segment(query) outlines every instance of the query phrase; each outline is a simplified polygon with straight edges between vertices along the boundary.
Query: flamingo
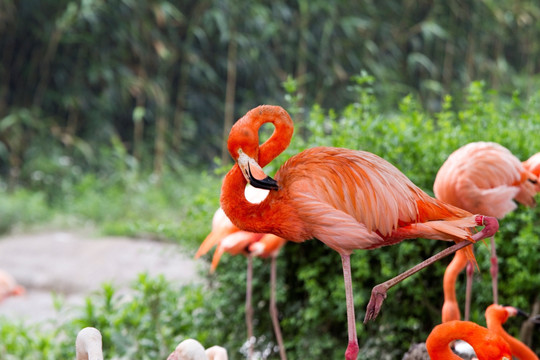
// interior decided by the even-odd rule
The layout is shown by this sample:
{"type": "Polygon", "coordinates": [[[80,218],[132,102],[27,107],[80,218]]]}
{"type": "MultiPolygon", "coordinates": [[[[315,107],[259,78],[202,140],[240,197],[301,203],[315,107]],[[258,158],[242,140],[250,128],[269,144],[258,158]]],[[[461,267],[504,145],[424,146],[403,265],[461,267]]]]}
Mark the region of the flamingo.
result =
{"type": "Polygon", "coordinates": [[[102,345],[102,337],[100,332],[98,329],[91,327],[86,327],[79,331],[76,340],[76,360],[103,360],[102,345]]]}
{"type": "Polygon", "coordinates": [[[168,356],[167,360],[208,360],[204,347],[196,340],[192,339],[187,339],[178,344],[178,345],[172,353],[168,356]]]}
{"type": "Polygon", "coordinates": [[[0,269],[0,302],[7,298],[11,296],[17,296],[25,294],[25,288],[17,283],[13,276],[5,271],[0,269]]]}
{"type": "Polygon", "coordinates": [[[228,360],[228,356],[227,351],[226,349],[220,346],[213,346],[205,350],[205,353],[208,358],[208,360],[228,360]]]}
{"type": "Polygon", "coordinates": [[[431,332],[426,341],[426,346],[431,360],[458,360],[462,359],[451,351],[450,344],[456,340],[464,340],[472,346],[479,360],[512,360],[512,356],[509,345],[502,337],[491,331],[473,322],[454,320],[437,325],[431,332]]]}
{"type": "Polygon", "coordinates": [[[509,345],[513,356],[520,360],[539,360],[538,356],[534,354],[534,352],[522,342],[508,334],[504,329],[502,325],[507,321],[508,317],[517,315],[521,311],[514,307],[508,306],[503,306],[496,304],[492,304],[486,309],[485,314],[488,329],[505,339],[509,345]]]}
{"type": "Polygon", "coordinates": [[[405,239],[421,237],[458,242],[458,243],[392,279],[373,288],[364,322],[374,319],[378,315],[388,289],[414,273],[445,256],[478,240],[492,235],[499,229],[496,218],[475,215],[430,197],[415,185],[395,167],[381,158],[369,152],[329,147],[319,147],[306,150],[290,158],[277,172],[275,180],[265,174],[262,168],[287,148],[291,140],[294,126],[288,113],[279,106],[262,105],[251,110],[233,125],[228,140],[228,150],[236,163],[226,175],[222,185],[221,206],[226,214],[237,227],[246,231],[274,234],[290,241],[301,242],[315,237],[340,254],[342,261],[346,294],[349,342],[345,354],[347,360],[356,359],[359,351],[356,332],[350,262],[350,254],[356,249],[371,249],[398,243],[405,239]],[[252,204],[244,197],[244,189],[248,181],[252,186],[271,190],[265,200],[258,204],[252,204]],[[271,137],[259,146],[258,129],[265,123],[272,123],[275,128],[271,137]],[[470,228],[478,225],[486,225],[482,231],[471,236],[470,228]]]}
{"type": "Polygon", "coordinates": [[[194,339],[187,339],[179,343],[173,352],[168,356],[167,360],[228,360],[228,355],[226,349],[220,346],[213,346],[205,350],[201,343],[194,339]]]}
{"type": "MultiPolygon", "coordinates": [[[[276,277],[277,267],[276,260],[280,250],[287,240],[271,234],[265,234],[242,231],[235,226],[225,214],[222,209],[218,208],[214,215],[212,223],[212,230],[200,246],[194,257],[198,258],[208,252],[217,243],[213,258],[210,271],[214,272],[223,253],[227,252],[233,255],[243,254],[247,255],[246,306],[246,324],[249,342],[248,353],[248,358],[251,359],[253,355],[253,330],[252,319],[253,315],[252,298],[252,276],[253,272],[252,261],[254,256],[262,258],[271,258],[270,285],[270,300],[269,309],[278,346],[281,360],[287,359],[279,322],[279,316],[276,304],[276,277]]],[[[248,185],[245,189],[245,196],[253,203],[260,203],[268,194],[268,190],[258,189],[248,185]]]]}
{"type": "MultiPolygon", "coordinates": [[[[480,213],[501,219],[509,212],[518,207],[513,200],[528,206],[534,206],[535,184],[537,177],[524,168],[518,158],[513,155],[510,151],[497,143],[489,142],[473,142],[460,148],[451,154],[438,171],[434,184],[434,191],[436,198],[453,205],[474,213],[480,213]]],[[[443,283],[445,299],[442,311],[442,321],[460,320],[460,313],[455,294],[455,284],[458,274],[466,267],[467,258],[462,251],[458,251],[445,271],[443,283]]],[[[497,277],[498,273],[498,264],[496,254],[494,238],[491,237],[491,272],[494,303],[498,303],[497,277]]],[[[472,271],[472,265],[467,272],[467,285],[466,296],[465,319],[469,319],[472,271]]]]}

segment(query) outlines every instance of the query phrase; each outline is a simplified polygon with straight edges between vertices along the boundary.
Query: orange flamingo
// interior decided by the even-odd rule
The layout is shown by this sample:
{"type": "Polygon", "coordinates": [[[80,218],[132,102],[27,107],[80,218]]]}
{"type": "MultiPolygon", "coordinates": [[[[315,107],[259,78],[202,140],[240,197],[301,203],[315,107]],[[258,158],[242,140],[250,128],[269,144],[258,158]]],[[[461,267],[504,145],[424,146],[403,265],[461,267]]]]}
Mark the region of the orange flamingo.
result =
{"type": "MultiPolygon", "coordinates": [[[[248,349],[248,359],[253,357],[253,324],[252,319],[253,315],[252,298],[252,277],[253,271],[252,260],[254,256],[262,258],[271,258],[270,299],[269,309],[274,331],[280,354],[282,360],[287,359],[279,323],[278,312],[276,304],[276,277],[277,267],[276,260],[281,247],[287,242],[283,238],[270,234],[253,233],[239,230],[230,220],[220,207],[213,216],[212,231],[202,243],[195,256],[197,258],[208,252],[211,248],[217,244],[214,254],[210,271],[214,272],[224,251],[233,255],[243,254],[247,256],[246,303],[246,324],[249,344],[248,349]]],[[[245,196],[253,203],[259,203],[267,196],[268,191],[247,186],[245,190],[245,196]]]]}
{"type": "MultiPolygon", "coordinates": [[[[452,153],[444,163],[437,174],[434,184],[434,193],[438,199],[471,212],[502,218],[509,212],[516,208],[515,200],[527,206],[535,206],[534,197],[535,193],[534,182],[538,180],[534,175],[525,170],[518,158],[513,155],[509,150],[498,144],[490,142],[475,142],[466,145],[452,153]]],[[[445,300],[442,311],[442,321],[460,320],[460,313],[455,294],[455,284],[458,274],[466,267],[467,259],[463,252],[458,251],[445,271],[443,283],[445,300]]],[[[491,269],[494,303],[498,302],[497,280],[498,268],[494,239],[492,236],[491,241],[491,269]]],[[[472,272],[472,265],[467,273],[467,282],[465,320],[469,319],[472,272]]]]}
{"type": "Polygon", "coordinates": [[[486,309],[485,316],[488,329],[502,337],[509,344],[512,355],[520,360],[539,360],[538,356],[534,354],[534,352],[522,342],[508,334],[504,329],[502,325],[507,321],[508,317],[517,315],[520,311],[514,307],[497,305],[498,304],[492,304],[486,309]]]}
{"type": "Polygon", "coordinates": [[[221,206],[227,215],[237,227],[246,231],[262,233],[271,233],[291,241],[300,242],[310,239],[317,238],[339,253],[342,259],[346,295],[349,341],[345,355],[346,359],[357,359],[358,350],[350,265],[350,255],[354,249],[371,249],[398,243],[405,239],[421,237],[458,242],[458,243],[394,278],[373,288],[364,321],[370,321],[376,317],[386,296],[387,290],[407,277],[445,256],[478,240],[494,234],[498,228],[497,219],[490,217],[478,216],[430,197],[387,161],[369,152],[327,147],[319,147],[306,150],[289,159],[277,172],[275,180],[266,175],[261,169],[287,148],[292,137],[293,123],[287,112],[279,106],[263,106],[251,110],[234,124],[229,134],[228,149],[236,163],[226,176],[222,185],[221,206]],[[244,188],[248,182],[253,186],[270,190],[269,195],[260,204],[252,204],[244,197],[244,188]],[[271,137],[259,146],[258,130],[263,123],[272,123],[275,129],[271,137]],[[470,228],[478,225],[486,225],[481,232],[471,235],[470,228]]]}
{"type": "Polygon", "coordinates": [[[429,335],[426,341],[426,346],[431,360],[458,360],[462,359],[451,351],[450,344],[456,340],[463,340],[470,344],[473,348],[479,360],[512,360],[512,355],[509,346],[503,338],[495,333],[473,322],[454,320],[436,326],[429,335]]]}

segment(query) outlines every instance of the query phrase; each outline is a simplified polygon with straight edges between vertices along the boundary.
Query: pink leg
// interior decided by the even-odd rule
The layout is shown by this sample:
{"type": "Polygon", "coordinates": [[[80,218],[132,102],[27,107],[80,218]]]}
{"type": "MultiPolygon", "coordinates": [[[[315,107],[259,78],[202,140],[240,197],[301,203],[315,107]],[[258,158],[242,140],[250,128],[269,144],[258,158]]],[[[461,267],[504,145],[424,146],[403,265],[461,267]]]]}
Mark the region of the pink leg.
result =
{"type": "Polygon", "coordinates": [[[253,319],[252,296],[252,285],[253,263],[253,259],[251,255],[246,256],[248,260],[247,267],[246,292],[246,301],[245,306],[246,310],[246,322],[248,342],[248,354],[247,359],[250,360],[253,358],[254,347],[253,328],[253,324],[252,317],[253,319]]]}
{"type": "Polygon", "coordinates": [[[347,349],[345,353],[345,360],[356,360],[358,355],[359,349],[357,338],[356,325],[353,296],[352,283],[350,261],[350,255],[345,255],[341,254],[345,286],[346,294],[347,309],[348,331],[348,335],[349,341],[347,349]]]}
{"type": "MultiPolygon", "coordinates": [[[[430,265],[446,256],[455,252],[456,251],[472,244],[471,242],[463,241],[455,245],[442,251],[412,268],[385,282],[375,286],[372,290],[371,297],[367,307],[364,322],[365,323],[376,318],[379,312],[383,302],[387,295],[388,289],[424,268],[430,265]]],[[[498,230],[498,222],[496,218],[490,217],[486,217],[478,215],[476,219],[478,225],[485,225],[484,229],[472,236],[472,240],[476,242],[481,239],[491,236],[498,230]]]]}
{"type": "Polygon", "coordinates": [[[270,305],[270,313],[276,338],[279,348],[280,356],[281,360],[287,360],[286,354],[283,342],[279,321],[278,316],[278,312],[276,304],[276,271],[277,273],[276,264],[276,256],[271,256],[271,274],[270,305]]]}
{"type": "Polygon", "coordinates": [[[474,267],[473,263],[470,261],[467,262],[466,275],[466,293],[465,306],[465,310],[464,321],[468,321],[470,317],[470,309],[471,305],[472,289],[473,277],[474,267]]]}
{"type": "Polygon", "coordinates": [[[490,271],[492,279],[493,302],[494,304],[498,304],[498,261],[496,253],[495,241],[493,235],[491,238],[491,267],[490,271]]]}

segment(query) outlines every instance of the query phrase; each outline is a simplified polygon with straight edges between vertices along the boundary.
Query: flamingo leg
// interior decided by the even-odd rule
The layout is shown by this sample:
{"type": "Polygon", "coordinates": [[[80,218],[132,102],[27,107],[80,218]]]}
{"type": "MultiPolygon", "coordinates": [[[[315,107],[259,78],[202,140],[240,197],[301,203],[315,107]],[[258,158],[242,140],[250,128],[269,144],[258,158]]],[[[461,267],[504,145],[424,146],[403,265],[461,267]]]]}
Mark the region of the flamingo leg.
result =
{"type": "Polygon", "coordinates": [[[440,252],[417,265],[409,269],[393,278],[375,286],[372,290],[371,297],[367,307],[364,322],[365,323],[376,318],[387,295],[387,291],[392,287],[407,278],[424,268],[464,247],[472,245],[474,243],[467,241],[462,241],[440,252]]]}
{"type": "Polygon", "coordinates": [[[472,262],[468,261],[467,263],[466,274],[466,295],[465,304],[464,321],[468,321],[470,317],[470,312],[472,293],[473,274],[474,270],[472,262]]]}
{"type": "Polygon", "coordinates": [[[499,226],[496,218],[487,216],[477,215],[476,220],[477,224],[484,226],[484,229],[472,236],[472,242],[466,241],[462,241],[455,245],[444,250],[415,266],[393,278],[385,282],[375,286],[372,290],[371,297],[367,307],[364,322],[365,323],[376,318],[379,312],[383,302],[387,295],[387,290],[403,280],[444,257],[461,249],[472,244],[477,241],[494,235],[498,229],[499,226]]]}
{"type": "Polygon", "coordinates": [[[252,292],[252,286],[253,264],[253,260],[252,256],[248,254],[247,257],[248,260],[247,265],[246,293],[246,301],[245,305],[246,311],[245,317],[247,330],[248,344],[248,354],[247,359],[250,360],[253,358],[254,347],[253,328],[253,321],[252,292]]]}
{"type": "Polygon", "coordinates": [[[274,331],[279,348],[280,356],[281,360],[287,360],[286,354],[283,342],[279,321],[278,316],[278,312],[276,304],[276,274],[277,270],[276,261],[277,256],[271,256],[271,269],[270,286],[271,284],[270,293],[270,313],[274,330],[274,331]]]}
{"type": "Polygon", "coordinates": [[[348,339],[349,341],[347,349],[345,353],[345,360],[356,360],[358,355],[359,349],[357,338],[356,325],[353,296],[352,283],[350,261],[350,255],[345,255],[341,254],[345,286],[347,307],[348,333],[348,339]]]}
{"type": "Polygon", "coordinates": [[[493,302],[494,304],[498,304],[498,259],[497,259],[495,243],[494,236],[492,236],[490,240],[491,244],[491,269],[490,269],[492,280],[493,302]]]}

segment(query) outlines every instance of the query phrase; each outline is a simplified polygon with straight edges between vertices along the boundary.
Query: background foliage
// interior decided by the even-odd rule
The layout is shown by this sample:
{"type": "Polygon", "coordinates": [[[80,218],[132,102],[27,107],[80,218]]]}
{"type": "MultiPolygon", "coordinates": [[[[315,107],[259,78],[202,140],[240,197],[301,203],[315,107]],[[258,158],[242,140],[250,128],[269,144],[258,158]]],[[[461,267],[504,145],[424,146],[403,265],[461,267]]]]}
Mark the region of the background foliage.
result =
{"type": "Polygon", "coordinates": [[[448,93],[461,101],[463,89],[476,79],[484,79],[491,88],[507,92],[519,87],[524,95],[536,93],[540,48],[536,40],[540,34],[540,6],[532,1],[389,1],[381,2],[365,1],[252,1],[248,3],[210,0],[187,1],[157,0],[147,1],[61,0],[57,1],[3,0],[0,5],[0,172],[12,188],[19,184],[32,188],[57,187],[75,179],[81,171],[90,170],[109,173],[117,161],[109,149],[122,147],[141,168],[160,175],[165,168],[175,169],[179,164],[204,167],[222,150],[222,141],[233,121],[255,105],[263,103],[283,104],[282,83],[291,75],[297,82],[298,105],[303,111],[318,103],[324,108],[342,109],[354,99],[347,89],[350,77],[366,70],[378,79],[373,88],[383,108],[393,108],[404,95],[411,94],[430,111],[439,111],[448,93]]]}
{"type": "MultiPolygon", "coordinates": [[[[499,142],[523,160],[540,149],[540,94],[537,77],[540,6],[533,1],[389,1],[383,2],[253,1],[248,4],[229,1],[67,1],[0,1],[0,231],[8,231],[15,226],[43,223],[70,226],[90,222],[111,234],[143,235],[178,242],[192,253],[210,229],[211,216],[218,205],[221,177],[229,167],[221,148],[231,122],[259,103],[283,104],[293,117],[297,127],[290,149],[268,166],[271,174],[290,156],[311,146],[328,145],[371,151],[389,160],[429,194],[438,168],[452,151],[468,142],[482,140],[499,142]]],[[[162,279],[139,278],[132,299],[120,298],[109,285],[92,297],[76,319],[48,327],[29,327],[0,320],[0,352],[15,358],[73,358],[73,335],[83,326],[97,326],[103,331],[107,358],[164,358],[182,337],[195,337],[206,343],[227,346],[232,359],[240,358],[245,337],[244,316],[245,259],[226,256],[206,286],[178,288],[162,279]]],[[[341,358],[346,345],[345,299],[339,256],[316,240],[285,246],[279,259],[279,310],[289,358],[341,358]]],[[[411,343],[423,341],[433,326],[439,322],[442,299],[441,281],[445,263],[440,263],[391,290],[378,320],[365,326],[358,323],[360,347],[366,358],[399,359],[411,343]]],[[[501,302],[530,311],[539,289],[540,210],[520,208],[505,219],[497,236],[501,258],[501,302]]],[[[419,239],[372,251],[357,251],[351,256],[357,316],[361,319],[372,287],[445,247],[445,243],[419,239]]],[[[255,261],[256,346],[262,357],[277,358],[268,311],[268,263],[255,261]]],[[[483,311],[490,301],[488,250],[481,244],[476,245],[480,271],[474,290],[473,320],[484,324],[483,311]]],[[[509,330],[516,335],[521,320],[510,319],[509,330]]],[[[540,339],[536,331],[532,343],[540,353],[540,339]]],[[[459,283],[458,296],[463,295],[463,283],[459,283]]]]}

